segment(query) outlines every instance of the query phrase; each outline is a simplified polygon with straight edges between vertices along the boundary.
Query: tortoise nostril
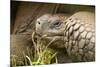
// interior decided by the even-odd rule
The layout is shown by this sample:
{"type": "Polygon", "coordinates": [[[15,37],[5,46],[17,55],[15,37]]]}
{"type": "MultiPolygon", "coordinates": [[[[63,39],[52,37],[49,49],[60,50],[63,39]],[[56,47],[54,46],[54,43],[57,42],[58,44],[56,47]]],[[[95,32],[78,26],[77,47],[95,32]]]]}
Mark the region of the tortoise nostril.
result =
{"type": "Polygon", "coordinates": [[[39,24],[40,24],[39,20],[38,23],[39,24]]]}

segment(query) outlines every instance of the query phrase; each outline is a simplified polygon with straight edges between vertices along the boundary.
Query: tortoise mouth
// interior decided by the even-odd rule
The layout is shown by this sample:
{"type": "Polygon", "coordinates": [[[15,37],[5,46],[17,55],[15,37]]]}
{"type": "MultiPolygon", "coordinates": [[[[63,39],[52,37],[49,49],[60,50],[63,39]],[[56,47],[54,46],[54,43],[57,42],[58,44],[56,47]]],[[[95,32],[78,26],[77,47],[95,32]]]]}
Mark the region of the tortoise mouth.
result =
{"type": "Polygon", "coordinates": [[[65,35],[63,34],[54,34],[50,33],[48,34],[44,34],[40,33],[42,34],[37,33],[35,34],[41,37],[45,36],[46,37],[61,37],[65,35]]]}
{"type": "Polygon", "coordinates": [[[64,34],[49,34],[51,33],[47,34],[42,34],[36,33],[36,37],[42,39],[49,40],[50,41],[54,39],[56,40],[54,41],[59,40],[63,41],[64,39],[64,34]]]}
{"type": "Polygon", "coordinates": [[[50,40],[54,39],[57,40],[63,40],[64,38],[64,36],[62,35],[49,35],[43,34],[45,35],[37,34],[36,33],[36,38],[40,38],[50,40]]]}
{"type": "Polygon", "coordinates": [[[52,46],[51,44],[50,47],[54,47],[55,46],[57,48],[63,48],[64,47],[63,42],[64,44],[64,36],[62,35],[49,35],[43,34],[45,35],[36,34],[36,36],[35,37],[40,39],[46,41],[46,43],[48,43],[52,42],[52,46]],[[60,47],[59,44],[62,44],[60,47]]]}
{"type": "Polygon", "coordinates": [[[43,34],[45,35],[38,35],[41,37],[49,39],[50,37],[50,39],[53,38],[51,39],[55,38],[59,39],[65,37],[62,35],[49,35],[43,34]]]}

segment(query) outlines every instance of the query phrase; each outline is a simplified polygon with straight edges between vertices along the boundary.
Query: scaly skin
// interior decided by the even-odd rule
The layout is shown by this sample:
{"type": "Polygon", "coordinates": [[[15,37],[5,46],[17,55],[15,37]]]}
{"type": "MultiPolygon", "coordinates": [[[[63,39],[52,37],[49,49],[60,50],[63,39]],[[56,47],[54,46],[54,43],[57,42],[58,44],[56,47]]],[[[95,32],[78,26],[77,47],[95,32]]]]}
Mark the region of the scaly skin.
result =
{"type": "Polygon", "coordinates": [[[95,25],[94,21],[95,23],[94,18],[94,14],[89,12],[80,12],[78,13],[77,13],[72,16],[66,20],[66,24],[65,35],[66,37],[64,41],[66,42],[65,46],[66,46],[67,49],[66,49],[68,53],[69,56],[77,56],[75,57],[79,60],[77,61],[94,61],[95,59],[95,25]]]}
{"type": "Polygon", "coordinates": [[[70,16],[60,15],[62,16],[53,15],[47,14],[49,15],[44,15],[37,19],[36,24],[36,33],[40,35],[41,36],[45,35],[48,37],[45,37],[45,39],[50,40],[55,39],[55,42],[57,42],[51,45],[55,45],[57,49],[58,48],[62,48],[66,47],[66,50],[69,57],[71,57],[71,60],[74,61],[78,62],[81,61],[94,61],[95,59],[95,17],[94,13],[89,11],[90,12],[86,11],[88,12],[83,11],[79,11],[81,12],[78,12],[74,14],[69,17],[70,16]]]}

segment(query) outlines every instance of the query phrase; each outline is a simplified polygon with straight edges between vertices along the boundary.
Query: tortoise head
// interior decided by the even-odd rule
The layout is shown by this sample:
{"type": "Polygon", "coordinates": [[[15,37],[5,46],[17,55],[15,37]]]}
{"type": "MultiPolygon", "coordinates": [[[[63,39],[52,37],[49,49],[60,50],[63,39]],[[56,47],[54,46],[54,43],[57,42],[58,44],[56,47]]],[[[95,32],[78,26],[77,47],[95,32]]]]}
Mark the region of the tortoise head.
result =
{"type": "Polygon", "coordinates": [[[45,39],[50,41],[54,39],[55,39],[56,42],[57,40],[56,44],[60,44],[61,43],[62,45],[63,41],[64,34],[65,26],[66,26],[64,22],[63,21],[68,18],[68,16],[61,14],[51,15],[53,14],[46,14],[40,17],[36,20],[36,33],[41,36],[45,36],[44,35],[46,36],[45,39]]]}

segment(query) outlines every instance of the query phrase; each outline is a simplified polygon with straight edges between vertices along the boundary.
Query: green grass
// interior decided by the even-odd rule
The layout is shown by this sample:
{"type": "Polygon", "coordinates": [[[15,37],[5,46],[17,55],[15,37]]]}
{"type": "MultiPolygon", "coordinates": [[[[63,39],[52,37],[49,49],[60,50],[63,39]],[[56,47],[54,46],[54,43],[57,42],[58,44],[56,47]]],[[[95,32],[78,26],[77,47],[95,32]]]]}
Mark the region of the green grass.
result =
{"type": "Polygon", "coordinates": [[[45,37],[45,36],[42,37],[37,39],[37,40],[35,40],[35,33],[32,34],[32,41],[33,41],[33,43],[34,44],[33,47],[34,47],[34,51],[33,52],[29,52],[27,48],[27,51],[30,54],[27,56],[23,53],[24,56],[24,59],[23,60],[24,60],[24,62],[21,60],[21,61],[17,61],[17,59],[21,59],[14,55],[11,56],[11,62],[10,63],[11,63],[11,67],[14,67],[18,65],[19,66],[19,65],[27,66],[28,65],[32,66],[32,65],[52,64],[52,60],[54,60],[54,62],[53,63],[57,63],[57,57],[56,56],[57,55],[57,52],[54,51],[55,51],[49,48],[48,49],[49,45],[51,45],[52,41],[51,42],[47,44],[45,43],[45,41],[42,40],[43,37],[45,37]],[[45,44],[46,44],[46,45],[45,44]]]}
{"type": "MultiPolygon", "coordinates": [[[[44,41],[41,39],[47,35],[45,35],[42,37],[37,39],[37,44],[34,40],[35,33],[32,34],[32,40],[35,48],[34,55],[35,53],[34,58],[33,62],[32,60],[32,65],[46,64],[51,64],[52,58],[53,60],[56,56],[57,52],[55,52],[51,49],[47,47],[49,47],[49,44],[50,46],[52,42],[51,42],[47,44],[46,45],[45,47],[45,41],[44,41]]],[[[57,63],[56,61],[55,63],[57,63]]]]}

